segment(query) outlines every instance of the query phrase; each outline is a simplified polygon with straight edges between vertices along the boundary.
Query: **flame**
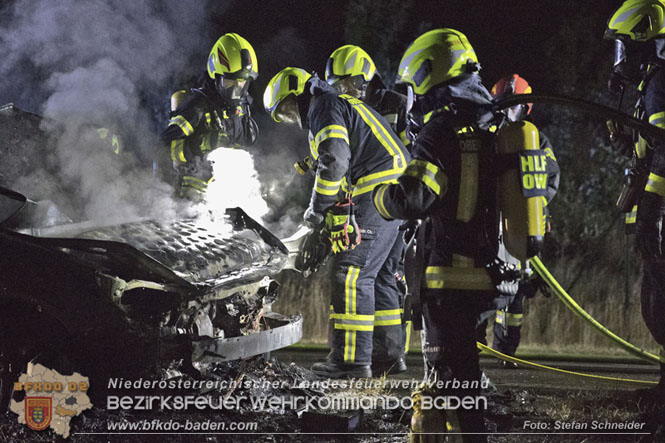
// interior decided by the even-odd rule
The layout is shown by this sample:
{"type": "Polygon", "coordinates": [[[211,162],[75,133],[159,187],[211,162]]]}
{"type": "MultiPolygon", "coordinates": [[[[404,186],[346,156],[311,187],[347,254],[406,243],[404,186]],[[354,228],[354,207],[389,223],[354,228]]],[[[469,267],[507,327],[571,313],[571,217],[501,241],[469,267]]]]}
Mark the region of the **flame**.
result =
{"type": "Polygon", "coordinates": [[[254,162],[249,152],[238,149],[220,147],[209,154],[208,159],[213,162],[214,180],[208,186],[205,209],[217,215],[223,215],[226,208],[240,207],[255,220],[261,220],[269,211],[268,205],[261,195],[261,187],[257,172],[254,166],[254,162]]]}

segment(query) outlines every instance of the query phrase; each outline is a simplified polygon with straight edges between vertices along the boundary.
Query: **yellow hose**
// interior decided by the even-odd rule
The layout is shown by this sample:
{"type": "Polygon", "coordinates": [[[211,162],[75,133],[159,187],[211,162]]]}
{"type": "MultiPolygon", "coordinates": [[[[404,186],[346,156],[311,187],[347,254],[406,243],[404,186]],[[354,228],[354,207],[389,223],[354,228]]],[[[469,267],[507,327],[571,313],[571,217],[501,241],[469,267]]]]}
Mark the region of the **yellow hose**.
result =
{"type": "Polygon", "coordinates": [[[621,382],[654,385],[658,384],[658,382],[629,379],[625,379],[603,376],[589,374],[570,371],[552,367],[531,362],[507,355],[493,349],[481,343],[477,342],[477,345],[480,350],[487,352],[499,359],[525,366],[559,372],[564,374],[605,380],[610,381],[617,381],[621,382]]]}
{"type": "Polygon", "coordinates": [[[600,332],[608,337],[624,349],[634,355],[652,363],[659,364],[660,360],[659,357],[651,353],[628,342],[615,334],[596,320],[578,304],[575,301],[562,287],[547,269],[538,257],[534,257],[529,260],[533,267],[553,291],[560,300],[572,311],[581,317],[588,323],[600,332]]]}

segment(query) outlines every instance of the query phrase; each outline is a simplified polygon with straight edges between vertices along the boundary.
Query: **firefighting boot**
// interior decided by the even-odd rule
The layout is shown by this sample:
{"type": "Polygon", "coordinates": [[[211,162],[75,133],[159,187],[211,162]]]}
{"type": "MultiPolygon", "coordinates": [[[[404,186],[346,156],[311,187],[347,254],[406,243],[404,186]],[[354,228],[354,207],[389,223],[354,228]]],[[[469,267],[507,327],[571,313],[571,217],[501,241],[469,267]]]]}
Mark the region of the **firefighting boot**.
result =
{"type": "Polygon", "coordinates": [[[407,369],[407,367],[403,356],[401,356],[395,360],[389,361],[373,361],[371,367],[373,377],[379,377],[384,375],[392,375],[405,372],[407,369]]]}
{"type": "Polygon", "coordinates": [[[327,359],[326,361],[314,363],[311,368],[312,372],[317,376],[335,379],[346,378],[370,378],[372,375],[370,365],[354,364],[346,364],[338,363],[331,359],[327,359]]]}

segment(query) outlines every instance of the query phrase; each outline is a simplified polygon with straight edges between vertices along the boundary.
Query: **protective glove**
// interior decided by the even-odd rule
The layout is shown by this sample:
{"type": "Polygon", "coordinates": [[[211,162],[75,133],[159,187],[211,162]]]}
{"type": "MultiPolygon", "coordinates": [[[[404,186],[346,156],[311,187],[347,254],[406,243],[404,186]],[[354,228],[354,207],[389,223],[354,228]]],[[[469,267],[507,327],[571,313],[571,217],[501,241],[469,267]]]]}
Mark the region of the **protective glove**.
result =
{"type": "Polygon", "coordinates": [[[638,210],[638,216],[636,222],[636,234],[640,250],[645,260],[660,260],[664,258],[665,246],[663,243],[662,227],[663,219],[665,215],[665,199],[659,195],[651,192],[645,192],[640,199],[638,210]]]}
{"type": "Polygon", "coordinates": [[[630,158],[632,158],[635,144],[634,142],[632,130],[613,120],[607,120],[606,122],[609,135],[609,140],[613,147],[623,156],[630,158]]]}
{"type": "Polygon", "coordinates": [[[326,212],[325,221],[330,240],[332,247],[332,252],[336,254],[343,251],[354,249],[361,242],[361,236],[359,228],[356,222],[353,210],[354,205],[349,197],[337,203],[326,212]]]}
{"type": "Polygon", "coordinates": [[[315,211],[310,207],[309,207],[303,215],[303,219],[307,226],[315,230],[320,227],[324,220],[324,215],[320,213],[315,211]]]}

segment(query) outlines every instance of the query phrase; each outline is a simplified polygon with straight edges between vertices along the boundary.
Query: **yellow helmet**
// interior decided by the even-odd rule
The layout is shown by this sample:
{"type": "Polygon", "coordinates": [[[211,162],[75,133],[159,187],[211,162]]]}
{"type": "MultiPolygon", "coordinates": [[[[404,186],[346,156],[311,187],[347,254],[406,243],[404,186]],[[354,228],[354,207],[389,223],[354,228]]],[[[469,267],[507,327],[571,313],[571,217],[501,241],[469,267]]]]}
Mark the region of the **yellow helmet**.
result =
{"type": "Polygon", "coordinates": [[[376,67],[373,61],[366,51],[359,47],[354,45],[344,45],[333,52],[326,63],[325,76],[326,81],[331,85],[342,78],[348,77],[361,76],[365,82],[370,82],[376,71],[376,67]]]}
{"type": "Polygon", "coordinates": [[[207,70],[210,78],[214,80],[216,75],[222,76],[232,79],[256,79],[258,76],[258,64],[256,55],[254,50],[248,41],[239,35],[234,33],[227,33],[219,38],[212,48],[208,58],[207,70]]]}
{"type": "Polygon", "coordinates": [[[303,69],[292,67],[287,67],[278,72],[269,82],[264,93],[263,100],[264,106],[267,112],[272,116],[275,121],[279,121],[275,115],[275,112],[279,104],[290,95],[299,96],[304,92],[306,83],[313,76],[303,69]]]}
{"type": "Polygon", "coordinates": [[[399,64],[397,82],[407,83],[412,86],[414,94],[423,95],[432,88],[460,75],[478,70],[479,66],[476,54],[465,35],[455,29],[443,28],[430,31],[420,36],[408,47],[399,64]]]}
{"type": "Polygon", "coordinates": [[[665,16],[665,2],[661,0],[627,0],[616,11],[609,20],[605,34],[605,38],[616,38],[622,36],[626,36],[635,41],[644,42],[661,35],[665,34],[664,18],[665,16]]]}

